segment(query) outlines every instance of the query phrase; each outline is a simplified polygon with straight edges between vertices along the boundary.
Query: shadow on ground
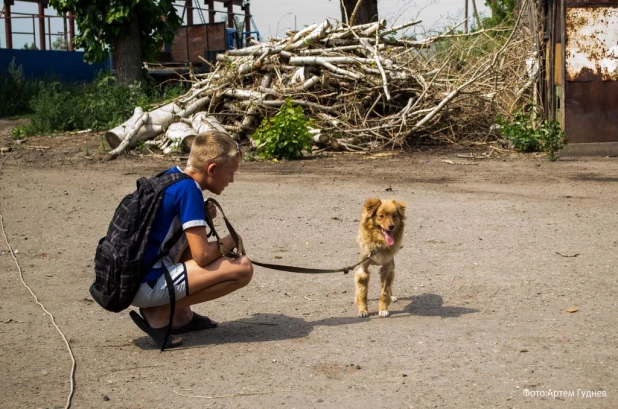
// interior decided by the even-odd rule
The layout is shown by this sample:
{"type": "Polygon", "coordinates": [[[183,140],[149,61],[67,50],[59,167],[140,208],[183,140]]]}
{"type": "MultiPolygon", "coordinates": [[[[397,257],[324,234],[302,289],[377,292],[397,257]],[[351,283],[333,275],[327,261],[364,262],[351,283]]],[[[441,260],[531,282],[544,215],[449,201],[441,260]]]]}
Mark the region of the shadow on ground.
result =
{"type": "MultiPolygon", "coordinates": [[[[341,326],[364,323],[368,319],[361,319],[356,316],[334,317],[309,322],[301,318],[291,317],[280,314],[269,314],[257,313],[250,318],[221,323],[215,330],[205,330],[183,335],[183,346],[177,349],[195,348],[215,344],[220,344],[264,342],[302,338],[308,336],[315,326],[341,326]]],[[[391,317],[404,317],[409,315],[446,318],[456,318],[466,314],[475,313],[480,310],[453,306],[444,306],[442,296],[435,294],[423,294],[416,296],[398,298],[398,304],[406,300],[411,301],[401,310],[391,310],[391,317]]],[[[144,336],[134,341],[135,345],[142,349],[154,349],[155,347],[149,337],[144,336]]]]}

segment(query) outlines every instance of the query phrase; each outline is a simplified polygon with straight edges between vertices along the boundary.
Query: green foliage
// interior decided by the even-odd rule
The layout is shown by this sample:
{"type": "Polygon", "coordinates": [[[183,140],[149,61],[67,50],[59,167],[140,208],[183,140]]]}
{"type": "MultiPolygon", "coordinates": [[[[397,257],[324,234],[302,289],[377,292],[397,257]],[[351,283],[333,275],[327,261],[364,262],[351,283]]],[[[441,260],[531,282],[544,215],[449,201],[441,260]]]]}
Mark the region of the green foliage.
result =
{"type": "Polygon", "coordinates": [[[24,129],[25,135],[47,134],[85,129],[102,130],[110,129],[130,118],[135,107],[140,106],[146,110],[150,110],[153,105],[170,99],[185,92],[180,86],[169,86],[160,92],[139,83],[128,85],[118,85],[113,77],[103,74],[98,76],[93,83],[85,84],[65,84],[57,81],[40,83],[38,93],[32,100],[31,107],[34,112],[31,120],[31,124],[24,129]]]}
{"type": "Polygon", "coordinates": [[[80,125],[76,123],[75,119],[80,119],[74,114],[76,107],[75,99],[73,90],[59,82],[50,82],[52,83],[42,84],[39,92],[33,99],[31,105],[34,112],[30,124],[27,128],[27,134],[32,135],[43,133],[51,133],[55,131],[69,131],[77,129],[80,125]]]}
{"type": "Polygon", "coordinates": [[[16,66],[13,59],[8,67],[0,67],[0,117],[6,117],[25,114],[30,112],[29,102],[31,98],[38,92],[38,86],[36,81],[28,80],[24,77],[22,66],[16,66]]]}
{"type": "Polygon", "coordinates": [[[130,117],[135,106],[140,106],[146,109],[150,103],[152,99],[141,84],[137,83],[129,85],[118,85],[113,77],[104,75],[100,75],[93,83],[83,87],[76,99],[76,105],[83,119],[82,129],[109,129],[124,121],[130,117]]]}
{"type": "Polygon", "coordinates": [[[23,47],[24,50],[38,50],[38,48],[34,42],[30,45],[27,44],[29,43],[25,43],[23,47]]]}
{"type": "Polygon", "coordinates": [[[9,137],[15,140],[21,140],[26,138],[27,134],[27,129],[25,125],[20,125],[10,129],[9,133],[9,137]]]}
{"type": "Polygon", "coordinates": [[[484,28],[489,28],[494,27],[503,23],[509,24],[513,23],[513,17],[516,0],[486,0],[485,5],[490,8],[491,12],[491,17],[484,18],[482,22],[484,28]]]}
{"type": "Polygon", "coordinates": [[[544,152],[550,161],[555,161],[558,159],[557,152],[564,147],[567,143],[564,133],[557,122],[553,121],[547,121],[542,124],[538,131],[538,134],[541,145],[544,152]]]}
{"type": "Polygon", "coordinates": [[[182,20],[175,10],[173,0],[144,1],[136,0],[119,0],[115,1],[101,0],[50,0],[49,4],[60,13],[72,12],[76,17],[79,34],[75,38],[76,48],[84,48],[85,54],[84,59],[88,62],[96,62],[105,60],[108,56],[111,47],[117,39],[127,37],[132,17],[137,17],[139,29],[143,61],[152,61],[164,42],[171,44],[178,28],[182,24],[182,20]]]}
{"type": "Polygon", "coordinates": [[[265,118],[254,134],[253,137],[257,143],[257,147],[260,157],[270,159],[286,159],[290,160],[303,158],[303,150],[311,149],[312,142],[312,137],[308,130],[311,122],[304,114],[302,107],[293,105],[291,100],[287,99],[284,104],[280,107],[279,111],[273,118],[265,118]]]}
{"type": "Polygon", "coordinates": [[[498,116],[497,121],[501,128],[501,132],[504,137],[513,143],[514,148],[521,152],[533,152],[542,150],[551,161],[557,160],[557,152],[567,143],[564,133],[557,122],[553,121],[543,121],[539,124],[535,124],[534,118],[539,116],[538,108],[532,107],[526,110],[523,109],[516,112],[510,120],[504,117],[498,116]]]}
{"type": "Polygon", "coordinates": [[[497,122],[500,126],[500,130],[503,136],[512,143],[515,149],[521,152],[534,152],[539,150],[539,143],[532,117],[536,113],[532,110],[525,111],[523,110],[519,110],[514,114],[512,119],[505,118],[498,114],[497,122]]]}
{"type": "Polygon", "coordinates": [[[67,42],[65,38],[61,36],[57,36],[59,37],[56,37],[52,44],[52,50],[68,50],[68,46],[67,42]]]}

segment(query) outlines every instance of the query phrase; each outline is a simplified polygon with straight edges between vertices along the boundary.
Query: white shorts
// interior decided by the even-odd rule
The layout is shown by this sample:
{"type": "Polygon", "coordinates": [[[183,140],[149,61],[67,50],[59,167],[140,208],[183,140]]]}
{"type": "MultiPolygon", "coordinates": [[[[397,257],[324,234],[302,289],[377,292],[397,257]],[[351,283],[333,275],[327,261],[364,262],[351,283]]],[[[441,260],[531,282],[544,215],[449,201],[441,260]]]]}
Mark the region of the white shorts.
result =
{"type": "MultiPolygon", "coordinates": [[[[157,281],[142,283],[131,305],[141,308],[153,307],[163,305],[170,304],[169,293],[164,273],[162,274],[157,281]]],[[[184,263],[178,263],[168,267],[168,269],[174,285],[176,302],[188,295],[188,283],[186,267],[184,263]]]]}

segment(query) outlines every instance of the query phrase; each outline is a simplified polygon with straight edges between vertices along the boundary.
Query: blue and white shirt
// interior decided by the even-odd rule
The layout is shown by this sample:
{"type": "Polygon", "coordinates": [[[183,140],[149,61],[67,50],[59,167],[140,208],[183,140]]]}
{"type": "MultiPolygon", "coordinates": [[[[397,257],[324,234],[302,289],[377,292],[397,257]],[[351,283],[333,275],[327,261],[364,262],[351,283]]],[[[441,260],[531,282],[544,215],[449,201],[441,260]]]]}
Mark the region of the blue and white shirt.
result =
{"type": "MultiPolygon", "coordinates": [[[[177,230],[181,227],[183,231],[189,228],[197,226],[206,226],[203,193],[198,183],[191,178],[180,180],[167,188],[161,205],[155,219],[143,261],[143,265],[147,265],[154,260],[177,230]]],[[[184,233],[170,250],[167,256],[158,261],[148,273],[143,277],[142,282],[157,280],[163,273],[163,263],[167,266],[175,264],[188,244],[184,233]]],[[[182,172],[177,166],[170,169],[165,173],[182,172]]]]}

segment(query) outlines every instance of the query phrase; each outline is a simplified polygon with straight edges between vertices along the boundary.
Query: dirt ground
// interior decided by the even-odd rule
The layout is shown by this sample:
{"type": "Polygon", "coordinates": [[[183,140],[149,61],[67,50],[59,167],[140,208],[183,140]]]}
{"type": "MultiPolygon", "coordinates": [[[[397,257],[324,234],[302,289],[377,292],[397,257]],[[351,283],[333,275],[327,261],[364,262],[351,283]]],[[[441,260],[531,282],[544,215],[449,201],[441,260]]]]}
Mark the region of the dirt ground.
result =
{"type": "MultiPolygon", "coordinates": [[[[396,258],[395,294],[399,297],[388,318],[377,317],[378,282],[376,273],[370,285],[370,318],[356,317],[353,274],[295,274],[256,267],[252,283],[226,298],[196,306],[195,310],[221,322],[217,329],[184,335],[184,347],[160,353],[124,312],[110,314],[94,303],[87,290],[93,279],[93,252],[121,198],[134,189],[136,178],[182,163],[182,159],[127,155],[113,161],[103,161],[100,134],[81,135],[32,138],[0,156],[0,209],[3,233],[0,243],[0,371],[2,408],[64,408],[67,404],[79,408],[618,408],[617,345],[618,160],[614,158],[565,158],[552,164],[539,156],[504,155],[474,162],[458,151],[329,155],[288,163],[244,162],[235,181],[218,199],[244,240],[250,257],[260,261],[320,268],[342,267],[357,262],[356,232],[361,206],[367,197],[395,198],[408,203],[404,247],[396,258]]],[[[9,147],[8,128],[15,123],[4,121],[0,130],[0,146],[9,147]]]]}

